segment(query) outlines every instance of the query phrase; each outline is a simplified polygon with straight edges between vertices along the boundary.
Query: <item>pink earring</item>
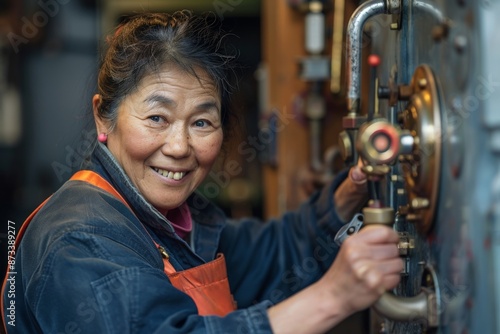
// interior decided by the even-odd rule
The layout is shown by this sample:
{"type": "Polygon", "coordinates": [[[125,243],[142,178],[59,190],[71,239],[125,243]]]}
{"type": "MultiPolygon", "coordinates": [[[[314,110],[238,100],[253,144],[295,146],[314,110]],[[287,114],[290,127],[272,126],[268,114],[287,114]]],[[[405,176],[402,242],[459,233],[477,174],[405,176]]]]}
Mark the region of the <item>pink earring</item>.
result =
{"type": "Polygon", "coordinates": [[[103,133],[101,133],[97,136],[99,137],[97,138],[99,142],[104,143],[108,142],[107,141],[107,134],[103,133]]]}

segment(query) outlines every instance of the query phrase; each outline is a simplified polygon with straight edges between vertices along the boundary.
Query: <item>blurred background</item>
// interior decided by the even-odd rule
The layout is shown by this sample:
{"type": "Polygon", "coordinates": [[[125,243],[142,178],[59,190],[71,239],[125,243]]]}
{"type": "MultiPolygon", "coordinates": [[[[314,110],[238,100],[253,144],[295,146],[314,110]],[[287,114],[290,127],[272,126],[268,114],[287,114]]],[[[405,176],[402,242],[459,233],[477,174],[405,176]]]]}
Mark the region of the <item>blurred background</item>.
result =
{"type": "MultiPolygon", "coordinates": [[[[339,121],[344,112],[344,98],[332,99],[324,83],[326,73],[319,73],[323,78],[313,78],[317,74],[304,59],[308,53],[304,40],[305,16],[299,5],[307,1],[211,0],[0,0],[0,198],[2,218],[0,234],[1,255],[6,251],[7,221],[14,222],[18,229],[27,216],[46,198],[58,189],[79,168],[89,146],[89,139],[95,137],[91,117],[91,99],[96,90],[96,78],[102,47],[116,25],[127,16],[139,12],[156,11],[171,12],[181,9],[190,9],[196,12],[213,11],[223,22],[225,30],[232,33],[231,42],[239,52],[239,88],[232,104],[240,116],[235,141],[199,190],[235,218],[250,215],[265,219],[295,208],[319,186],[333,177],[333,165],[339,166],[338,151],[327,149],[336,140],[341,125],[339,121]],[[311,118],[305,110],[311,92],[321,113],[314,119],[329,127],[329,131],[315,131],[310,122],[311,118]],[[326,108],[341,109],[337,115],[325,113],[326,108]],[[327,156],[329,166],[323,166],[323,151],[327,156]]],[[[327,13],[327,21],[322,23],[322,38],[331,39],[331,8],[320,8],[320,12],[327,13]]],[[[329,53],[324,41],[319,41],[321,49],[314,51],[316,58],[329,53]]],[[[342,11],[347,17],[359,1],[345,1],[347,5],[342,11]]],[[[351,322],[361,331],[367,319],[361,315],[351,322]]],[[[0,256],[0,268],[5,268],[6,256],[0,256]]],[[[325,64],[325,57],[319,60],[320,67],[325,64]]]]}
{"type": "MultiPolygon", "coordinates": [[[[255,74],[261,60],[260,33],[260,1],[250,0],[242,1],[239,6],[216,7],[209,1],[152,1],[32,0],[26,1],[2,0],[0,22],[1,35],[0,44],[0,169],[2,217],[21,223],[32,210],[71,176],[74,170],[78,169],[88,147],[88,138],[96,135],[90,129],[91,98],[96,91],[96,77],[101,52],[106,37],[123,18],[134,13],[145,11],[174,11],[180,9],[191,9],[196,12],[219,11],[227,31],[233,32],[235,37],[231,41],[240,52],[240,88],[235,100],[235,106],[241,114],[243,127],[255,132],[258,119],[257,87],[255,74]]],[[[253,178],[252,184],[257,186],[260,175],[259,169],[244,165],[237,178],[253,178]]],[[[259,214],[259,190],[256,186],[250,190],[253,196],[245,212],[259,214]]],[[[223,197],[222,190],[210,193],[216,198],[223,197]]],[[[228,183],[222,178],[219,182],[228,183]]]]}
{"type": "MultiPolygon", "coordinates": [[[[239,52],[239,86],[233,100],[233,107],[239,116],[239,123],[234,130],[235,138],[199,191],[218,204],[231,216],[238,217],[251,215],[264,218],[272,217],[295,208],[315,190],[334,176],[334,171],[343,167],[338,150],[333,146],[341,129],[341,118],[346,111],[342,91],[331,95],[328,82],[332,32],[331,24],[333,13],[330,1],[230,0],[145,0],[141,1],[107,0],[0,0],[0,172],[2,219],[20,224],[33,209],[67,180],[79,168],[89,146],[89,139],[95,137],[91,115],[91,99],[96,90],[96,78],[101,54],[107,37],[124,18],[137,12],[189,9],[195,12],[213,12],[221,19],[226,31],[231,33],[230,42],[239,52]],[[309,36],[312,42],[306,42],[306,19],[313,23],[309,36]],[[311,19],[305,15],[315,14],[311,19]]],[[[347,17],[359,2],[346,0],[341,12],[347,17]]]]}

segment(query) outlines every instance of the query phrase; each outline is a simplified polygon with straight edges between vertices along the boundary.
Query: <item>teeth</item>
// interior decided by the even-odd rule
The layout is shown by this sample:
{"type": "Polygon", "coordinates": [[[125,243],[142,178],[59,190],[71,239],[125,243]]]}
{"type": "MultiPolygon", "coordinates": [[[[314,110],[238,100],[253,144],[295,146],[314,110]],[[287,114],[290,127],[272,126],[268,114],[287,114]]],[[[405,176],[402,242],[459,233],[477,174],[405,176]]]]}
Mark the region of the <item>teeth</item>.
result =
{"type": "Polygon", "coordinates": [[[181,180],[186,174],[186,172],[173,172],[160,169],[156,168],[154,168],[155,171],[161,175],[168,178],[176,180],[181,180]]]}

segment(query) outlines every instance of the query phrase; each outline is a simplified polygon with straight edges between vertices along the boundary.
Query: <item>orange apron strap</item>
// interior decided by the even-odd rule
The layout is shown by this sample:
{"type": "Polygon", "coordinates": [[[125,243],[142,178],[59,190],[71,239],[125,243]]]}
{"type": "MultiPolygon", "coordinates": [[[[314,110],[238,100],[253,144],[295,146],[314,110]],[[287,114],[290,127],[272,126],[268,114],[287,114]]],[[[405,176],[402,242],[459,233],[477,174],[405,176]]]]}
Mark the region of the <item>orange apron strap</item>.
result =
{"type": "MultiPolygon", "coordinates": [[[[164,272],[169,278],[173,286],[189,295],[194,300],[200,315],[214,315],[223,316],[236,309],[236,304],[230,291],[227,275],[224,254],[219,254],[215,260],[193,268],[179,272],[177,272],[170,262],[168,254],[165,249],[151,238],[154,243],[161,253],[164,265],[164,272]]],[[[75,180],[86,181],[102,189],[107,191],[122,201],[125,205],[131,209],[129,205],[113,186],[98,174],[92,171],[84,170],[76,173],[70,180],[75,180]]]]}
{"type": "MultiPolygon", "coordinates": [[[[75,180],[87,182],[106,191],[120,200],[133,212],[131,208],[125,200],[111,184],[101,176],[93,171],[87,170],[82,170],[77,172],[72,176],[70,180],[75,180]]],[[[151,238],[155,245],[157,249],[161,251],[164,267],[164,272],[168,274],[177,272],[170,262],[169,257],[166,251],[157,243],[151,238]]]]}
{"type": "Polygon", "coordinates": [[[186,293],[195,301],[200,315],[211,315],[224,316],[236,309],[236,304],[230,290],[226,269],[225,259],[223,254],[218,254],[215,260],[196,267],[172,274],[167,275],[171,282],[176,288],[186,293]]]}
{"type": "Polygon", "coordinates": [[[82,170],[75,173],[70,179],[71,180],[85,181],[93,185],[106,191],[114,196],[120,200],[130,209],[130,207],[126,201],[110,183],[101,176],[93,171],[87,170],[82,170]]]}
{"type": "MultiPolygon", "coordinates": [[[[169,277],[173,286],[189,295],[194,300],[200,315],[214,315],[223,316],[236,309],[236,304],[230,292],[224,256],[220,253],[215,260],[193,268],[179,272],[177,272],[170,262],[168,254],[162,246],[158,244],[151,238],[151,239],[162,254],[165,274],[169,277]]],[[[74,180],[87,182],[108,192],[120,200],[131,210],[130,206],[112,185],[98,174],[92,171],[87,170],[83,170],[74,174],[70,180],[74,180]]],[[[51,198],[49,197],[33,211],[23,224],[17,236],[15,243],[16,250],[29,224],[33,218],[46,203],[51,198]]],[[[6,328],[4,309],[4,292],[10,271],[8,266],[2,287],[1,304],[2,325],[7,333],[6,328]]]]}

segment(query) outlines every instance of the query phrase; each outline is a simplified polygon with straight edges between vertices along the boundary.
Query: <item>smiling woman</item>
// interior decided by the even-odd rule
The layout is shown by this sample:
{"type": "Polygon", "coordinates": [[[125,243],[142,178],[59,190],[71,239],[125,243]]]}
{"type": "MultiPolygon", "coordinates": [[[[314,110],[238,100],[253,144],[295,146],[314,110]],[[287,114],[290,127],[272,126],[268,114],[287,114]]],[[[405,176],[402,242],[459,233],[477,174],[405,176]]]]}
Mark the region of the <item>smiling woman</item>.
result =
{"type": "Polygon", "coordinates": [[[216,87],[210,77],[199,68],[195,74],[186,73],[174,64],[165,67],[157,73],[145,77],[134,92],[123,99],[118,109],[118,119],[114,122],[101,118],[99,112],[101,96],[96,94],[93,105],[98,132],[107,134],[107,147],[120,164],[131,181],[148,202],[164,215],[170,210],[179,208],[197,188],[208,174],[220,151],[223,137],[220,96],[216,87]]]}
{"type": "Polygon", "coordinates": [[[87,164],[25,220],[16,240],[16,295],[9,296],[8,283],[4,282],[2,307],[4,326],[8,333],[58,333],[62,332],[95,333],[321,333],[334,326],[349,315],[370,305],[386,290],[398,284],[402,265],[397,247],[398,235],[386,226],[368,227],[346,241],[340,250],[329,241],[367,198],[366,178],[358,166],[346,171],[298,209],[265,223],[252,218],[235,221],[224,216],[222,211],[197,193],[197,188],[206,177],[218,155],[230,129],[231,61],[234,57],[224,49],[225,36],[214,14],[196,16],[184,11],[171,14],[140,14],[117,28],[103,59],[98,78],[98,89],[91,102],[98,136],[87,164]],[[15,303],[16,326],[9,325],[9,307],[15,303]]]}

